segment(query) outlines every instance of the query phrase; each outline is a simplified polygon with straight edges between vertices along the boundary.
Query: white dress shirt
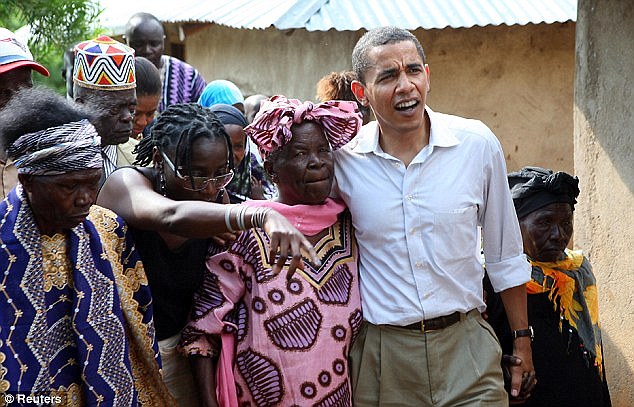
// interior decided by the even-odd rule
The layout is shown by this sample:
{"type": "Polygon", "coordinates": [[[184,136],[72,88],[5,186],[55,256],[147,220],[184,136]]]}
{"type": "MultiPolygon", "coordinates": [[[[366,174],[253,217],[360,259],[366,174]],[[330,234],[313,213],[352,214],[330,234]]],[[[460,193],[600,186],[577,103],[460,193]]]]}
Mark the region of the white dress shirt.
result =
{"type": "Polygon", "coordinates": [[[376,121],[365,125],[356,138],[335,153],[336,194],[341,196],[351,211],[360,253],[360,285],[364,318],[374,324],[406,325],[418,321],[450,314],[455,311],[484,310],[482,279],[484,273],[479,255],[481,244],[479,226],[481,226],[486,267],[495,291],[499,291],[523,284],[530,279],[530,268],[523,252],[521,236],[507,181],[505,161],[499,141],[482,122],[434,112],[426,108],[431,121],[430,143],[418,153],[407,168],[401,161],[384,152],[378,143],[379,129],[376,121]]]}

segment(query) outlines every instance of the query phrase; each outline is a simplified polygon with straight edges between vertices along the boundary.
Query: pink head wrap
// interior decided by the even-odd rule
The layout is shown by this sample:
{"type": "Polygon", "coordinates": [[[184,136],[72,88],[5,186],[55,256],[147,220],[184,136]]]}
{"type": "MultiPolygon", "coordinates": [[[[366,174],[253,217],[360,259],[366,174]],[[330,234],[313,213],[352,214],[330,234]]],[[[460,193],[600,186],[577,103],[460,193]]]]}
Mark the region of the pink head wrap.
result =
{"type": "Polygon", "coordinates": [[[309,102],[302,102],[296,99],[289,99],[284,96],[277,95],[263,102],[260,110],[253,123],[244,129],[245,131],[257,145],[263,159],[267,158],[270,153],[284,147],[292,139],[291,125],[308,121],[313,121],[322,127],[325,136],[333,150],[340,148],[352,139],[357,133],[362,123],[362,119],[356,102],[344,101],[329,101],[317,104],[309,102]]]}

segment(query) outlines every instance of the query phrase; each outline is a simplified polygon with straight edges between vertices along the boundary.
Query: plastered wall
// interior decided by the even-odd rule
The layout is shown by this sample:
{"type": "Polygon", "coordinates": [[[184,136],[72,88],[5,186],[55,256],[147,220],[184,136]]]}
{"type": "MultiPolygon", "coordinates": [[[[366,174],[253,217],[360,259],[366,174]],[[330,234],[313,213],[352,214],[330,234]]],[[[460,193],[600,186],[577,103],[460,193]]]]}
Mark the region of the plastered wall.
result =
{"type": "MultiPolygon", "coordinates": [[[[499,137],[505,150],[509,171],[527,165],[537,165],[573,172],[572,134],[573,124],[572,114],[574,66],[574,23],[476,27],[466,29],[418,30],[414,32],[425,48],[430,66],[432,89],[427,102],[435,110],[483,120],[499,137]]],[[[207,80],[227,79],[236,83],[246,95],[257,93],[271,94],[280,93],[302,99],[314,99],[315,84],[325,74],[350,68],[351,51],[362,32],[309,32],[302,29],[282,31],[272,28],[265,30],[240,30],[212,24],[185,39],[187,60],[199,69],[207,80]]]]}
{"type": "Polygon", "coordinates": [[[630,259],[634,246],[634,108],[634,4],[630,1],[598,1],[580,0],[578,8],[574,121],[574,161],[576,172],[580,179],[581,193],[575,214],[575,244],[588,254],[598,281],[600,317],[603,334],[604,354],[607,376],[614,407],[634,407],[634,264],[630,259]]]}

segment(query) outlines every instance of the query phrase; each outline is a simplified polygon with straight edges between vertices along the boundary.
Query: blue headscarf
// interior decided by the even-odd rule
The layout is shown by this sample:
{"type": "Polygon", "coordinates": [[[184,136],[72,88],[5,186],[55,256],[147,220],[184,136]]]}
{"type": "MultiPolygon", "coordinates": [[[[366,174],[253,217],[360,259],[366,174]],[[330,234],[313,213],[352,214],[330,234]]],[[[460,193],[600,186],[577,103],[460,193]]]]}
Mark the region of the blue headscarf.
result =
{"type": "Polygon", "coordinates": [[[198,104],[204,107],[210,107],[214,105],[221,104],[233,105],[237,103],[244,103],[244,98],[241,92],[235,84],[227,80],[214,80],[206,86],[198,100],[198,104]]]}

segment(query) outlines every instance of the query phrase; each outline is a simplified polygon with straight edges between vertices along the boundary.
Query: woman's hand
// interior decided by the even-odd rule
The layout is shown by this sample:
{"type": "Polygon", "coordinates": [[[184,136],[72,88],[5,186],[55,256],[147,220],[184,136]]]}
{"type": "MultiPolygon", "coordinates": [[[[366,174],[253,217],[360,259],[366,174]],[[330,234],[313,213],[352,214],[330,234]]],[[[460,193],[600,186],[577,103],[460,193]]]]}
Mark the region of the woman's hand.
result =
{"type": "Polygon", "coordinates": [[[264,188],[262,184],[262,181],[258,180],[252,176],[251,179],[251,185],[250,198],[254,200],[262,200],[266,199],[264,195],[264,188]]]}
{"type": "MultiPolygon", "coordinates": [[[[531,394],[537,383],[535,372],[534,371],[523,375],[520,390],[518,396],[510,398],[510,404],[521,404],[527,401],[531,394]]],[[[510,387],[511,375],[510,368],[514,366],[519,366],[522,364],[522,360],[518,356],[504,354],[502,357],[502,367],[505,385],[508,391],[510,387]]]]}
{"type": "Polygon", "coordinates": [[[269,210],[266,214],[264,221],[264,230],[270,238],[271,249],[269,255],[269,262],[274,264],[272,270],[275,275],[282,270],[288,258],[291,257],[287,278],[291,277],[297,268],[304,269],[302,258],[302,250],[308,253],[308,256],[314,264],[320,265],[321,263],[313,247],[301,232],[298,231],[284,216],[273,210],[269,210]]]}

